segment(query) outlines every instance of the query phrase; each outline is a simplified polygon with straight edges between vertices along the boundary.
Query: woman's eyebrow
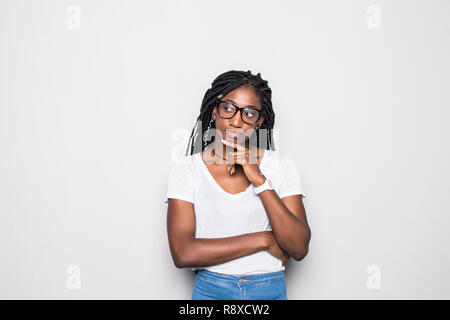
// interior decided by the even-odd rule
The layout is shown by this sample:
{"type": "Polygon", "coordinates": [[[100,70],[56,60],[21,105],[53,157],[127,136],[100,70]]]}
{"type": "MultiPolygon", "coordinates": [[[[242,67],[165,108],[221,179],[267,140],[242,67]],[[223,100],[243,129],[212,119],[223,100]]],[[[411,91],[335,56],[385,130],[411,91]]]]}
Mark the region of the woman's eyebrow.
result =
{"type": "MultiPolygon", "coordinates": [[[[229,101],[237,105],[238,104],[234,101],[230,99],[228,99],[224,101],[229,101]]],[[[259,109],[255,106],[251,105],[248,105],[244,107],[251,107],[257,109],[259,109]]]]}

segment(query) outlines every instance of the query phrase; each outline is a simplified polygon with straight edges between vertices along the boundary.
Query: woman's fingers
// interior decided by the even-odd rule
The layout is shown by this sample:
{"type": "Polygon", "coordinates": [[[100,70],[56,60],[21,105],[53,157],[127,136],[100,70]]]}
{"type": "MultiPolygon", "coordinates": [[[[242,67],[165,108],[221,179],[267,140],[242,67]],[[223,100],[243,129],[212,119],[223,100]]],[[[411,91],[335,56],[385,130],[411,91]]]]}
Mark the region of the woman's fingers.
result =
{"type": "Polygon", "coordinates": [[[283,251],[283,258],[284,262],[283,265],[287,265],[286,264],[290,257],[287,253],[283,251]]]}
{"type": "Polygon", "coordinates": [[[239,164],[244,165],[247,161],[246,162],[247,151],[230,151],[227,155],[227,159],[232,159],[232,160],[235,165],[236,163],[239,164]]]}
{"type": "Polygon", "coordinates": [[[245,150],[246,148],[246,147],[241,145],[237,143],[235,145],[235,143],[228,140],[221,139],[221,142],[225,145],[229,146],[233,148],[235,148],[239,151],[241,150],[245,150]]]}
{"type": "Polygon", "coordinates": [[[243,165],[247,163],[254,163],[257,158],[257,148],[253,148],[252,150],[249,149],[245,146],[238,144],[233,144],[235,143],[228,140],[221,139],[222,143],[227,146],[233,147],[233,150],[229,150],[226,155],[227,159],[233,159],[233,162],[236,163],[243,165]]]}
{"type": "Polygon", "coordinates": [[[287,265],[286,264],[289,259],[289,255],[284,252],[283,253],[283,262],[284,260],[283,265],[287,265]]]}
{"type": "Polygon", "coordinates": [[[233,175],[236,171],[235,166],[236,165],[232,164],[228,166],[228,171],[230,175],[233,175]]]}

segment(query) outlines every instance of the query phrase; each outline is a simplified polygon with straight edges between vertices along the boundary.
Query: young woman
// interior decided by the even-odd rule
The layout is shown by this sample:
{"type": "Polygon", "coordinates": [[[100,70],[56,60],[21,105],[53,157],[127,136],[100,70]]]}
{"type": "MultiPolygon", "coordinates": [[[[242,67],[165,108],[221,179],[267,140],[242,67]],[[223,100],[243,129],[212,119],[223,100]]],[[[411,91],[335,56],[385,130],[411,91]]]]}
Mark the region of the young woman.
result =
{"type": "Polygon", "coordinates": [[[249,71],[233,71],[220,74],[205,93],[196,125],[193,129],[185,158],[173,166],[169,175],[168,190],[165,201],[168,205],[167,226],[170,250],[175,264],[178,268],[190,268],[196,272],[192,299],[218,299],[222,300],[241,299],[287,299],[284,269],[287,261],[291,256],[298,262],[307,255],[311,234],[302,200],[304,193],[298,170],[293,159],[273,149],[272,137],[275,115],[272,108],[271,93],[268,82],[262,79],[259,72],[256,76],[249,71]]]}

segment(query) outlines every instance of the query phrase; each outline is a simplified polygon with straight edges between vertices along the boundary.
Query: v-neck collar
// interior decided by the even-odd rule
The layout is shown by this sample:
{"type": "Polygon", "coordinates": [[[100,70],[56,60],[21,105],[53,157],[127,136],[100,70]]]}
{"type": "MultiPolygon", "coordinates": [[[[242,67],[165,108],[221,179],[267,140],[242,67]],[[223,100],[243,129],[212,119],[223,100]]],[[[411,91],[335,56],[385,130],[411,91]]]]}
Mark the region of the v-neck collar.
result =
{"type": "MultiPolygon", "coordinates": [[[[243,191],[235,194],[230,193],[224,190],[217,182],[210,172],[202,158],[202,156],[201,152],[198,153],[194,155],[197,156],[197,161],[199,161],[201,166],[202,170],[207,177],[210,182],[216,189],[217,190],[228,197],[234,199],[239,198],[245,195],[254,189],[253,185],[254,184],[250,183],[246,190],[243,191]]],[[[261,168],[264,162],[267,157],[267,152],[270,150],[265,149],[260,163],[261,168]]]]}

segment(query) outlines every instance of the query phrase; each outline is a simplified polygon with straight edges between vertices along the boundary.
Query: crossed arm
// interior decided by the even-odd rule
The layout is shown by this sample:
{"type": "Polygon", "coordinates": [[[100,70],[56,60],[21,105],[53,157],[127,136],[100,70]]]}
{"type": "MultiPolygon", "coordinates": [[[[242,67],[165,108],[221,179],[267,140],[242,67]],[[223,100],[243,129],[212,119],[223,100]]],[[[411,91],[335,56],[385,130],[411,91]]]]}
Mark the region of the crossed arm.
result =
{"type": "Polygon", "coordinates": [[[296,261],[300,261],[307,255],[309,248],[309,244],[311,236],[311,231],[307,221],[306,214],[301,195],[293,195],[280,199],[277,193],[272,190],[267,190],[259,194],[266,211],[276,239],[281,248],[289,255],[293,257],[296,261]]]}
{"type": "Polygon", "coordinates": [[[287,254],[299,262],[307,253],[311,234],[301,196],[297,195],[290,196],[280,199],[275,191],[267,190],[259,194],[272,226],[272,231],[264,231],[223,238],[195,238],[195,215],[193,203],[177,199],[169,199],[168,205],[167,226],[170,250],[175,264],[178,268],[195,267],[205,267],[230,261],[259,251],[266,250],[273,255],[282,259],[282,255],[287,254]]]}

